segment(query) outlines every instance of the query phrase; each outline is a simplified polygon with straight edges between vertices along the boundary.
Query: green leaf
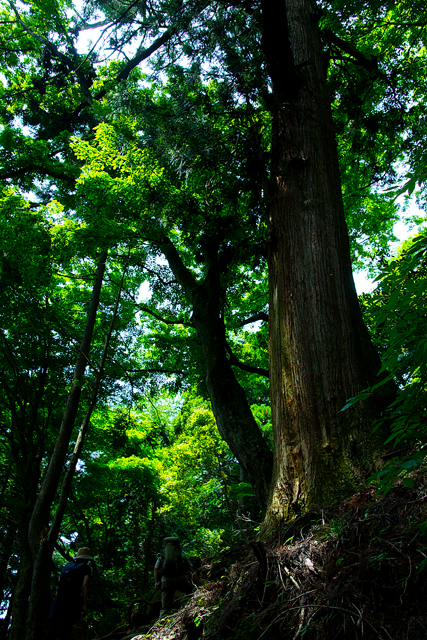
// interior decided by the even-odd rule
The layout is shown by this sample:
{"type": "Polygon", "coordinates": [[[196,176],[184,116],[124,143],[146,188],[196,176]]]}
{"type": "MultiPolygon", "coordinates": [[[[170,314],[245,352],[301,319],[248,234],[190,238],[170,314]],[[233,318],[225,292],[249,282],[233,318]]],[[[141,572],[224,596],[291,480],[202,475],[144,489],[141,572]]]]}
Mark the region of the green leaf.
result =
{"type": "Polygon", "coordinates": [[[411,488],[415,486],[415,485],[414,481],[410,478],[403,478],[401,483],[407,487],[411,488]]]}
{"type": "Polygon", "coordinates": [[[364,391],[354,397],[349,399],[346,404],[340,411],[341,412],[345,411],[356,403],[360,401],[362,401],[370,397],[371,396],[371,392],[364,391]]]}
{"type": "Polygon", "coordinates": [[[424,558],[424,559],[421,563],[418,569],[417,573],[419,573],[423,571],[427,565],[427,558],[424,558]]]}

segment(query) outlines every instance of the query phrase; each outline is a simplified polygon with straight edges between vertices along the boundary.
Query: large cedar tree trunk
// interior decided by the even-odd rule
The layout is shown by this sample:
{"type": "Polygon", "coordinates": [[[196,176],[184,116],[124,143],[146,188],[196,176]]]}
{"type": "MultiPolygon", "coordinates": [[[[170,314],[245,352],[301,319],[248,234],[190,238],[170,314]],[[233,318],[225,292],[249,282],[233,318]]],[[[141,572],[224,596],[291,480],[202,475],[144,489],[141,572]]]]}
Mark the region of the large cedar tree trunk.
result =
{"type": "MultiPolygon", "coordinates": [[[[358,404],[351,410],[340,412],[347,399],[374,382],[381,364],[362,319],[353,282],[348,237],[342,200],[337,151],[334,135],[324,60],[314,4],[311,0],[286,0],[279,6],[271,0],[262,2],[263,18],[263,48],[272,80],[275,105],[273,112],[271,190],[269,194],[268,223],[269,227],[270,379],[275,451],[272,491],[265,526],[268,532],[276,522],[314,504],[325,504],[359,486],[378,454],[382,436],[370,437],[373,418],[377,416],[379,407],[373,400],[358,404]]],[[[384,387],[383,395],[389,397],[393,390],[384,387]]],[[[385,397],[378,404],[388,403],[385,397]]]]}

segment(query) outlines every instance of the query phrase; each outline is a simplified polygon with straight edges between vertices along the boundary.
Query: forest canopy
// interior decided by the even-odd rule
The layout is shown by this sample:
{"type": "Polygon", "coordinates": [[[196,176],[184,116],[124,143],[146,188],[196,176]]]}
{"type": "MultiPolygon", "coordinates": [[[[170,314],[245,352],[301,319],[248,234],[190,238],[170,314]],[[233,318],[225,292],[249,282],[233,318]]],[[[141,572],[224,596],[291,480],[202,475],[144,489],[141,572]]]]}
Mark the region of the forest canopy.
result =
{"type": "Polygon", "coordinates": [[[0,18],[0,194],[1,368],[0,476],[2,541],[0,547],[1,637],[43,639],[51,593],[51,570],[88,544],[98,559],[100,593],[90,623],[97,634],[116,624],[127,602],[150,592],[155,554],[163,535],[179,534],[189,555],[210,554],[252,536],[269,537],[286,521],[315,505],[326,505],[375,480],[381,490],[422,462],[426,433],[426,297],[425,166],[427,9],[424,2],[286,0],[280,8],[269,0],[246,2],[95,0],[81,4],[66,0],[2,1],[0,18]],[[357,298],[351,271],[364,269],[377,279],[375,291],[357,298]],[[394,224],[406,215],[415,236],[392,254],[394,224]],[[404,214],[411,193],[420,207],[419,214],[404,214]],[[387,446],[388,465],[380,466],[387,446]]]}

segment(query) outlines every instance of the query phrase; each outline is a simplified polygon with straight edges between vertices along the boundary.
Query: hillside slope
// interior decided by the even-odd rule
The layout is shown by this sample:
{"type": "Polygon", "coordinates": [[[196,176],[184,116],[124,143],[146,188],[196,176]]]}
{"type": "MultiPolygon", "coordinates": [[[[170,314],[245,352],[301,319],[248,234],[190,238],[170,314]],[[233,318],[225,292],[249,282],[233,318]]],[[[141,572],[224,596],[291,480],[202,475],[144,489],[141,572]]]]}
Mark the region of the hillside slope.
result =
{"type": "Polygon", "coordinates": [[[409,488],[399,483],[384,497],[376,496],[374,488],[369,488],[342,502],[325,509],[303,514],[282,531],[268,544],[253,542],[238,549],[233,564],[227,568],[227,560],[217,567],[218,578],[205,581],[185,607],[166,620],[152,626],[144,632],[128,634],[136,640],[197,640],[202,637],[209,640],[296,640],[303,637],[307,640],[357,640],[362,639],[427,640],[427,566],[427,495],[427,473],[424,469],[413,475],[415,487],[409,488]]]}

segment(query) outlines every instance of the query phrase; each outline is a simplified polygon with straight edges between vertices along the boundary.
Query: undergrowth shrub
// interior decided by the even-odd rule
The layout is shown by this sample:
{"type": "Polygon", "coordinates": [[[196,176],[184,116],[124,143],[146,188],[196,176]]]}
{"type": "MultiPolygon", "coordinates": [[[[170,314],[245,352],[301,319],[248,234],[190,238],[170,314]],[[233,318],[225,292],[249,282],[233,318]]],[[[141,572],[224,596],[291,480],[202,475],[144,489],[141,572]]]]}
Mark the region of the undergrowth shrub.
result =
{"type": "Polygon", "coordinates": [[[394,450],[412,449],[411,454],[401,456],[396,455],[380,470],[369,479],[378,483],[380,492],[385,493],[390,489],[395,479],[400,476],[404,484],[412,487],[412,479],[405,476],[422,462],[426,455],[427,437],[427,231],[424,230],[405,244],[397,257],[384,266],[380,275],[376,278],[378,285],[373,293],[363,296],[361,300],[365,318],[382,359],[382,366],[379,372],[383,377],[378,383],[365,389],[355,397],[349,399],[342,411],[349,409],[353,404],[374,394],[377,389],[393,378],[398,386],[397,396],[373,427],[374,431],[387,422],[389,434],[385,444],[392,444],[394,450]]]}

